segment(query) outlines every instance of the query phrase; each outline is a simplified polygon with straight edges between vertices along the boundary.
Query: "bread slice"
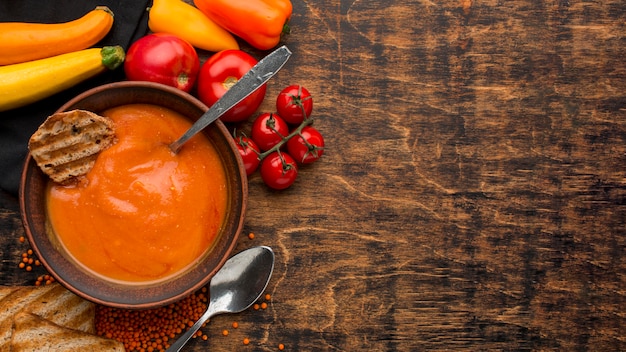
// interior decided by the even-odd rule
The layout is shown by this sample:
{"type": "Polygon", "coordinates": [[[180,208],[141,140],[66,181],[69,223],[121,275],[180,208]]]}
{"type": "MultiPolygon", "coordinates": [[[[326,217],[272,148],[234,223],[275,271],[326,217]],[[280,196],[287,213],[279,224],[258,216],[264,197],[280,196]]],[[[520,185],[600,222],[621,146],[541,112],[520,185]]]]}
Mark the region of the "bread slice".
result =
{"type": "Polygon", "coordinates": [[[67,328],[51,322],[35,314],[27,312],[20,312],[14,318],[14,330],[10,342],[12,351],[33,352],[46,352],[85,351],[125,351],[124,345],[120,342],[77,330],[67,328]]]}
{"type": "Polygon", "coordinates": [[[17,286],[0,286],[0,300],[1,300],[8,295],[15,291],[19,289],[19,287],[17,286]]]}
{"type": "Polygon", "coordinates": [[[116,142],[114,124],[110,118],[98,115],[92,112],[83,110],[72,110],[65,112],[50,115],[31,137],[28,146],[33,158],[42,171],[54,181],[60,183],[68,183],[77,177],[87,174],[91,169],[99,153],[116,142]]]}
{"type": "MultiPolygon", "coordinates": [[[[90,333],[95,332],[95,305],[75,295],[56,282],[55,284],[37,287],[33,286],[26,286],[12,287],[10,292],[0,299],[0,352],[10,351],[10,341],[12,334],[13,318],[19,313],[25,311],[31,311],[57,324],[90,333]]],[[[2,292],[10,290],[3,288],[2,292]]]]}
{"type": "Polygon", "coordinates": [[[53,288],[30,303],[25,309],[43,318],[51,321],[59,325],[78,330],[91,333],[95,333],[95,326],[94,322],[95,312],[95,304],[74,294],[59,284],[49,285],[54,286],[53,288]]]}

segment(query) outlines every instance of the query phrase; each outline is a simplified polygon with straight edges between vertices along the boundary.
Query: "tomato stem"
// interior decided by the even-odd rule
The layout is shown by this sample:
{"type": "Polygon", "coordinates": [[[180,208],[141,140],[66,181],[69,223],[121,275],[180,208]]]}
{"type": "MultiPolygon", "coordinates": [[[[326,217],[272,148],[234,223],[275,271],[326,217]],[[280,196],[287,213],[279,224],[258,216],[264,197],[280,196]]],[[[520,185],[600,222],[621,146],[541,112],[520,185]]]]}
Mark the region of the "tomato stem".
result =
{"type": "Polygon", "coordinates": [[[274,146],[270,149],[257,155],[261,161],[266,157],[273,152],[279,151],[282,146],[293,137],[300,134],[303,128],[312,124],[314,120],[313,118],[305,118],[302,123],[287,136],[281,136],[281,141],[274,146]]]}
{"type": "MultiPolygon", "coordinates": [[[[283,145],[289,141],[292,138],[298,135],[302,137],[302,131],[305,127],[313,124],[314,120],[312,117],[307,116],[303,102],[303,101],[312,98],[310,97],[301,100],[301,88],[299,88],[298,96],[293,96],[296,106],[297,105],[301,108],[304,119],[299,126],[286,136],[282,136],[273,126],[269,126],[281,137],[281,141],[265,152],[259,152],[253,148],[251,148],[258,156],[259,161],[261,161],[273,152],[279,152],[283,145]]],[[[324,149],[311,144],[303,138],[305,144],[309,149],[308,153],[312,153],[317,154],[317,151],[324,149]]],[[[248,144],[241,138],[237,139],[237,141],[241,146],[248,147],[248,144]]],[[[236,131],[233,131],[233,135],[236,139],[236,131]]]]}
{"type": "Polygon", "coordinates": [[[282,174],[284,175],[290,170],[297,167],[294,164],[290,163],[287,162],[280,151],[281,150],[277,150],[277,152],[280,158],[282,165],[282,174]]]}

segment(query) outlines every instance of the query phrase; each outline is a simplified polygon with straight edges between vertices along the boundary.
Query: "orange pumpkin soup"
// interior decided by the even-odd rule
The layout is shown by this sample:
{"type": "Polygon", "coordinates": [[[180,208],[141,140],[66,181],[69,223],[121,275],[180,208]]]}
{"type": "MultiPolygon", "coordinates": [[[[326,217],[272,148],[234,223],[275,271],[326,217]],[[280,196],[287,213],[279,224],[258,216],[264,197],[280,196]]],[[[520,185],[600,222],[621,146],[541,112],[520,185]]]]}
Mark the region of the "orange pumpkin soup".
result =
{"type": "Polygon", "coordinates": [[[137,104],[117,107],[103,112],[115,122],[117,143],[99,155],[92,170],[76,184],[65,186],[50,182],[47,201],[49,222],[59,241],[74,260],[95,273],[114,281],[141,282],[163,280],[192,265],[210,249],[219,233],[227,207],[227,188],[224,168],[216,151],[209,140],[202,134],[195,135],[176,155],[169,150],[168,144],[181,136],[192,124],[181,115],[168,109],[152,105],[137,104]]]}

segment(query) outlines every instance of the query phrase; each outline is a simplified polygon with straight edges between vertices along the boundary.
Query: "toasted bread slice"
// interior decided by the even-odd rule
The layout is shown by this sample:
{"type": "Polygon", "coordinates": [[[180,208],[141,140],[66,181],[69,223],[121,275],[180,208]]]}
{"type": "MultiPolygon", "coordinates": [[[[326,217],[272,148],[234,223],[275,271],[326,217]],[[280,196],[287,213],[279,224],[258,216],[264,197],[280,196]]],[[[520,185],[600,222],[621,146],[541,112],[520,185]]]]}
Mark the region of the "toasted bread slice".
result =
{"type": "Polygon", "coordinates": [[[12,351],[33,352],[40,352],[45,351],[49,352],[80,351],[126,351],[121,342],[61,326],[51,322],[35,314],[24,312],[20,312],[14,318],[14,328],[10,343],[12,351]]]}
{"type": "Polygon", "coordinates": [[[54,181],[60,183],[68,183],[79,176],[87,174],[91,169],[99,153],[115,143],[115,133],[113,121],[109,118],[84,110],[72,110],[67,112],[57,113],[49,116],[31,137],[28,146],[33,158],[42,171],[54,181]]]}
{"type": "Polygon", "coordinates": [[[95,304],[74,294],[59,284],[54,284],[52,289],[41,295],[27,306],[23,309],[42,317],[62,326],[90,333],[95,333],[95,326],[94,322],[95,312],[95,304]]]}
{"type": "Polygon", "coordinates": [[[55,284],[38,287],[32,286],[15,287],[0,300],[0,352],[10,351],[10,341],[12,333],[13,317],[23,311],[31,311],[57,324],[91,333],[95,331],[94,321],[95,317],[95,305],[75,295],[56,282],[55,284]]]}
{"type": "Polygon", "coordinates": [[[8,295],[15,291],[19,289],[19,286],[0,286],[0,300],[1,300],[8,295]]]}

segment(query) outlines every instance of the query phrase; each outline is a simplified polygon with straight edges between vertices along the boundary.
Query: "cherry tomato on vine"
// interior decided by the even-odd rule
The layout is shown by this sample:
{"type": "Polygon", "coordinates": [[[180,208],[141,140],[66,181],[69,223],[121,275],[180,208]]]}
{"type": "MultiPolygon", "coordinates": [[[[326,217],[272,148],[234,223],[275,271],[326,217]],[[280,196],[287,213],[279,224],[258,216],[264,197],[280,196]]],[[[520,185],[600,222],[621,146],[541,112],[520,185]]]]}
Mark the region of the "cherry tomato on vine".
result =
{"type": "Polygon", "coordinates": [[[282,90],[277,97],[276,102],[277,113],[288,123],[294,125],[298,125],[303,122],[304,119],[309,117],[311,114],[313,106],[313,100],[309,91],[304,87],[300,85],[290,85],[282,90]]]}
{"type": "MultiPolygon", "coordinates": [[[[205,104],[210,107],[247,72],[257,63],[257,60],[247,53],[241,50],[230,49],[218,52],[212,55],[202,66],[199,73],[197,90],[199,99],[205,104]]],[[[254,92],[224,114],[219,118],[224,122],[239,122],[247,120],[258,108],[264,99],[266,92],[266,85],[264,84],[254,92]]]]}
{"type": "Polygon", "coordinates": [[[324,139],[321,133],[315,128],[310,126],[306,126],[301,130],[300,134],[293,137],[287,142],[287,151],[299,164],[309,164],[318,160],[324,154],[324,139]]]}
{"type": "Polygon", "coordinates": [[[270,149],[280,142],[281,142],[283,138],[289,136],[289,128],[287,124],[279,115],[272,113],[263,113],[257,117],[253,123],[251,130],[251,137],[262,151],[266,151],[270,149]]]}
{"type": "Polygon", "coordinates": [[[260,151],[258,147],[253,140],[248,137],[244,136],[235,137],[235,142],[243,161],[244,167],[248,176],[255,172],[259,166],[260,162],[258,155],[260,151]]]}
{"type": "Polygon", "coordinates": [[[287,188],[293,184],[297,176],[298,171],[296,162],[294,160],[288,153],[273,152],[266,156],[261,163],[260,172],[262,179],[267,186],[276,190],[282,190],[287,188]]]}
{"type": "Polygon", "coordinates": [[[139,39],[131,45],[127,52],[124,64],[124,69],[126,76],[129,80],[146,81],[160,83],[175,87],[187,92],[191,91],[196,81],[200,68],[200,62],[197,53],[192,45],[186,41],[174,35],[162,33],[153,33],[139,39]]]}

